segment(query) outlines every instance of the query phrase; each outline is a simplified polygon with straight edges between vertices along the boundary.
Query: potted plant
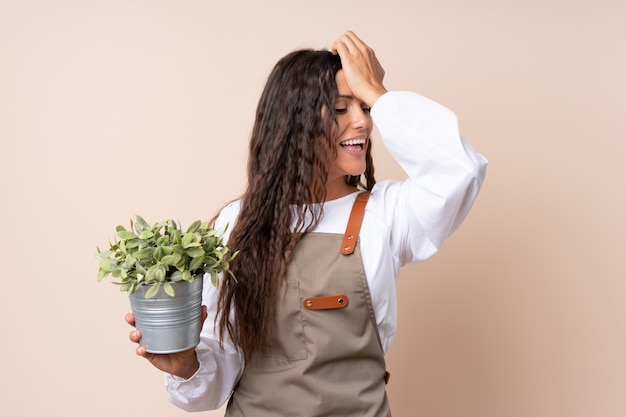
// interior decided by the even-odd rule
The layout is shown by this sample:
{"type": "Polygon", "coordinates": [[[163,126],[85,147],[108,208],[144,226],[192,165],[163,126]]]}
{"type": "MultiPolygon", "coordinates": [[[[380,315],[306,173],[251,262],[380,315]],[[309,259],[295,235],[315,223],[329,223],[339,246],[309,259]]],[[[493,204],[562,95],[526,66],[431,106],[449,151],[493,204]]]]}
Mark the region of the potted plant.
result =
{"type": "Polygon", "coordinates": [[[141,344],[151,353],[171,353],[190,349],[198,344],[201,325],[201,307],[203,275],[209,274],[213,286],[218,287],[218,274],[223,272],[235,279],[229,269],[229,262],[236,254],[230,254],[222,239],[222,235],[207,223],[196,220],[185,232],[178,223],[170,219],[149,225],[141,216],[137,215],[134,222],[131,218],[129,230],[119,224],[116,228],[116,238],[107,251],[97,250],[96,256],[99,262],[98,280],[101,281],[108,276],[118,280],[113,282],[129,294],[137,328],[142,334],[141,344]]]}

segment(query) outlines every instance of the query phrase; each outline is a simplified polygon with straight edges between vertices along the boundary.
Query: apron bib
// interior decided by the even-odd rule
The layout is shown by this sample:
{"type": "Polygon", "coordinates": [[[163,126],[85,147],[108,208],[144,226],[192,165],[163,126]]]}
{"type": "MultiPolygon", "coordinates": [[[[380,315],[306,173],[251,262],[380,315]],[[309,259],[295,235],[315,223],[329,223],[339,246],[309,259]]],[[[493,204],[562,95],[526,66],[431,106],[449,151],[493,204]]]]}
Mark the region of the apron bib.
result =
{"type": "Polygon", "coordinates": [[[253,363],[247,364],[228,404],[225,417],[390,417],[390,413],[385,387],[386,370],[383,351],[376,323],[357,238],[368,194],[363,192],[357,197],[345,235],[322,233],[309,233],[303,237],[288,268],[286,279],[279,293],[274,334],[264,348],[262,357],[253,363]]]}

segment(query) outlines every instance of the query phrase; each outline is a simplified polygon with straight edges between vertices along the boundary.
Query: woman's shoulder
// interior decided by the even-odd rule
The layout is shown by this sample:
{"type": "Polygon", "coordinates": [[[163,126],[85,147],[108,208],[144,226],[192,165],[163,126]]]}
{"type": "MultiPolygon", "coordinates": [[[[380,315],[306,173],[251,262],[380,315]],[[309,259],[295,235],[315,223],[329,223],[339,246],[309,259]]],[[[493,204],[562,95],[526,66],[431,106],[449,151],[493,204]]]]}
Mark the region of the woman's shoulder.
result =
{"type": "Polygon", "coordinates": [[[398,195],[401,187],[402,181],[396,180],[383,180],[375,184],[371,192],[370,201],[377,206],[383,208],[389,206],[394,206],[396,203],[398,195]]]}
{"type": "Polygon", "coordinates": [[[241,199],[237,199],[228,203],[224,206],[220,212],[219,216],[222,217],[222,216],[229,217],[234,215],[235,216],[237,215],[240,209],[241,205],[241,199]]]}
{"type": "Polygon", "coordinates": [[[241,204],[241,200],[237,199],[227,204],[221,209],[215,222],[215,229],[224,231],[224,238],[227,239],[235,223],[240,210],[241,204]]]}

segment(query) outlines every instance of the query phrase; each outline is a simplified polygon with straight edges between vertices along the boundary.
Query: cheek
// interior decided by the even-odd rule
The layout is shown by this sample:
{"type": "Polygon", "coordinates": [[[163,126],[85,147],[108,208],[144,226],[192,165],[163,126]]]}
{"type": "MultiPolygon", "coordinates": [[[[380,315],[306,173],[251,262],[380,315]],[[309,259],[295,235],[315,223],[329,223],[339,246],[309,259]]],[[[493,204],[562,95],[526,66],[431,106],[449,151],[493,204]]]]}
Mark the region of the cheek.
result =
{"type": "Polygon", "coordinates": [[[345,115],[341,115],[336,118],[336,121],[334,129],[334,137],[337,138],[343,134],[349,127],[350,123],[348,119],[345,115]]]}

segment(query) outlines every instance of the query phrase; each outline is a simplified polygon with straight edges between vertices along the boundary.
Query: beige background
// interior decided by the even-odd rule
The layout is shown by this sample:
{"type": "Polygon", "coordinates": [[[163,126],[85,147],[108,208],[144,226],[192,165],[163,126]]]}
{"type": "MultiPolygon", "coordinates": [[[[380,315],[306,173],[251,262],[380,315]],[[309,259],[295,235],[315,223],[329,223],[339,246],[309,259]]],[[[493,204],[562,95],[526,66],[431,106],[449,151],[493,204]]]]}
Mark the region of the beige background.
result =
{"type": "MultiPolygon", "coordinates": [[[[171,216],[186,224],[197,218],[207,218],[243,188],[247,139],[260,90],[272,64],[297,46],[326,47],[345,29],[352,28],[374,47],[387,70],[387,88],[418,91],[457,111],[464,135],[490,160],[487,182],[467,222],[432,261],[404,269],[401,276],[399,333],[387,359],[392,376],[389,391],[395,416],[490,417],[620,417],[626,415],[625,258],[624,221],[626,130],[623,119],[626,108],[626,3],[622,0],[567,1],[553,0],[515,1],[478,0],[412,1],[156,1],[0,0],[0,216],[1,297],[0,416],[186,416],[166,401],[160,373],[135,356],[123,318],[129,301],[113,284],[96,282],[95,247],[106,245],[116,226],[138,213],[152,221],[171,216]]],[[[403,177],[400,170],[378,146],[378,178],[403,177]]]]}

